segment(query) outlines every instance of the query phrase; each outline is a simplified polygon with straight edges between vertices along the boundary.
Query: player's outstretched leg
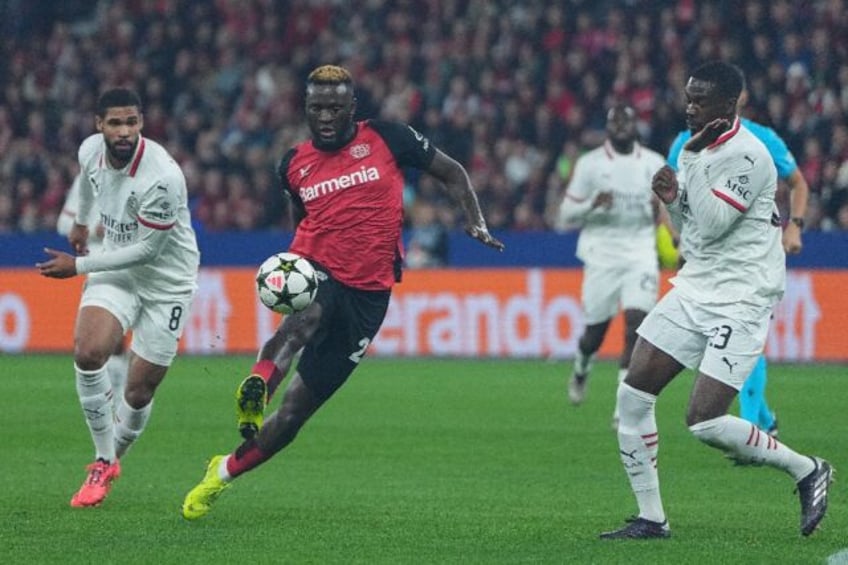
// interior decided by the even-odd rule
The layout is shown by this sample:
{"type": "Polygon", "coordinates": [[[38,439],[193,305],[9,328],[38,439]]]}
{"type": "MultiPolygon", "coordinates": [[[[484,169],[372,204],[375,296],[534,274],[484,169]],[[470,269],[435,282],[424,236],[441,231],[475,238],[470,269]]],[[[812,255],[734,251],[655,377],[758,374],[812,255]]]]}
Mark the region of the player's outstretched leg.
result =
{"type": "Polygon", "coordinates": [[[626,520],[626,525],[619,529],[599,534],[601,539],[656,539],[669,538],[671,534],[667,519],[661,523],[652,521],[639,517],[631,517],[626,520]]]}
{"type": "Polygon", "coordinates": [[[197,519],[207,514],[210,510],[212,505],[224,490],[230,486],[230,483],[221,479],[219,473],[219,468],[225,456],[223,455],[213,456],[208,465],[206,473],[201,481],[186,495],[182,507],[182,516],[188,520],[192,520],[197,519]]]}
{"type": "Polygon", "coordinates": [[[800,497],[801,511],[800,527],[802,535],[808,536],[814,532],[825,515],[828,504],[828,490],[833,478],[834,470],[828,462],[818,457],[812,457],[816,466],[814,470],[801,480],[797,482],[797,491],[800,497]]]}
{"type": "Polygon", "coordinates": [[[121,472],[119,460],[110,463],[102,459],[99,459],[86,467],[87,475],[85,480],[79,490],[73,496],[70,503],[72,507],[87,507],[99,505],[107,496],[111,488],[112,483],[119,477],[121,472]]]}

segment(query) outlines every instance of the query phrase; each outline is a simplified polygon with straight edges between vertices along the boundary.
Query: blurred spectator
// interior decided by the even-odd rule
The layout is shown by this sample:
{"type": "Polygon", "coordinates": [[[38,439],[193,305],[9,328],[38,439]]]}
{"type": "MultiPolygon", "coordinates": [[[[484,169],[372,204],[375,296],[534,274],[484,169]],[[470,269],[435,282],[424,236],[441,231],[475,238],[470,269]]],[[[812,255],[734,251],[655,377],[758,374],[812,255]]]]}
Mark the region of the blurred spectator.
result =
{"type": "MultiPolygon", "coordinates": [[[[352,69],[357,77],[357,116],[397,120],[412,124],[466,165],[495,228],[540,229],[550,195],[560,195],[575,157],[602,141],[605,112],[617,101],[632,104],[638,111],[641,142],[662,154],[684,122],[684,102],[679,93],[688,69],[708,58],[724,58],[741,65],[750,79],[749,116],[778,130],[799,158],[820,212],[808,222],[809,229],[844,229],[842,196],[848,188],[848,15],[844,0],[705,2],[647,2],[643,0],[606,4],[569,0],[487,0],[404,2],[381,0],[232,0],[19,2],[0,2],[4,52],[0,70],[0,231],[49,229],[76,172],[75,147],[92,131],[93,93],[120,84],[142,92],[146,135],[163,143],[191,174],[189,181],[196,221],[209,230],[287,228],[287,214],[275,186],[274,169],[287,146],[306,135],[300,114],[302,78],[319,63],[339,63],[352,69]]],[[[424,180],[408,179],[415,202],[427,200],[447,229],[456,227],[455,213],[424,180]]]]}
{"type": "Polygon", "coordinates": [[[835,228],[842,230],[848,230],[848,198],[842,198],[842,202],[836,209],[834,214],[836,223],[835,228]]]}
{"type": "Polygon", "coordinates": [[[406,265],[410,268],[432,268],[446,266],[448,259],[448,235],[444,226],[439,220],[435,206],[430,202],[419,200],[414,203],[410,212],[409,240],[406,251],[406,265]]]}

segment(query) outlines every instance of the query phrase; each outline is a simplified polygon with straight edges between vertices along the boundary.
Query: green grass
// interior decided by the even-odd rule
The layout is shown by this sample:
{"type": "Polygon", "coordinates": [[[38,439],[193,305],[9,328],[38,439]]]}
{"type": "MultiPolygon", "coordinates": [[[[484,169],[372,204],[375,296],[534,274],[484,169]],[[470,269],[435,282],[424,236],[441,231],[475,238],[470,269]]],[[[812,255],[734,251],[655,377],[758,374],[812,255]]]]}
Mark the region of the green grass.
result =
{"type": "MultiPolygon", "coordinates": [[[[682,420],[692,376],[686,372],[662,395],[657,408],[661,435],[660,468],[664,500],[674,534],[670,540],[650,542],[601,542],[596,534],[619,525],[635,508],[609,423],[613,403],[615,367],[607,362],[596,366],[585,406],[570,407],[564,391],[568,365],[540,361],[366,360],[351,381],[307,425],[289,449],[235,483],[206,518],[189,524],[178,515],[184,494],[201,478],[207,457],[229,451],[238,444],[232,407],[234,388],[252,361],[248,358],[179,358],[159,391],[148,431],[123,461],[123,475],[104,504],[96,509],[72,509],[67,502],[82,480],[93,453],[75,393],[70,359],[62,356],[4,356],[0,358],[0,410],[3,426],[0,484],[0,559],[4,563],[429,563],[824,563],[828,556],[848,547],[848,514],[845,491],[839,482],[831,493],[831,509],[820,530],[807,540],[798,533],[798,503],[790,478],[770,468],[737,468],[690,436],[682,420]]],[[[824,455],[838,468],[848,468],[844,413],[845,367],[834,366],[770,366],[770,400],[780,413],[781,438],[799,450],[824,455]]]]}

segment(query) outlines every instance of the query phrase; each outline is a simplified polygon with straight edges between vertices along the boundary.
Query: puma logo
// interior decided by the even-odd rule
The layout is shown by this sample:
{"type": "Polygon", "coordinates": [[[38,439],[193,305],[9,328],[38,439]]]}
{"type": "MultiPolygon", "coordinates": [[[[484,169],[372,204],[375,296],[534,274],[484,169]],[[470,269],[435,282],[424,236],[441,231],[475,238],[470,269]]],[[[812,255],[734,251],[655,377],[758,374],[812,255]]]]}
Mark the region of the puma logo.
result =
{"type": "Polygon", "coordinates": [[[726,356],[724,356],[720,359],[729,367],[729,372],[732,373],[735,366],[739,364],[738,362],[734,363],[729,360],[726,356]]]}
{"type": "Polygon", "coordinates": [[[623,451],[625,450],[620,450],[620,454],[626,457],[631,459],[636,460],[635,455],[635,454],[637,450],[635,448],[633,451],[629,452],[623,451]]]}

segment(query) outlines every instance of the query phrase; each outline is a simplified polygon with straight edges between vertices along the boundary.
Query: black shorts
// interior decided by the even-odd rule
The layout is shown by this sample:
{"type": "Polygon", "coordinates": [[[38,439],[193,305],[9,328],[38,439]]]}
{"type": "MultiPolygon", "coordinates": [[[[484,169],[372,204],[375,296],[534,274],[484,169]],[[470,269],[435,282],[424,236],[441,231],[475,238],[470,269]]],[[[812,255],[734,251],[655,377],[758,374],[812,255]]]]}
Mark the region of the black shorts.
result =
{"type": "Polygon", "coordinates": [[[341,283],[329,276],[320,282],[316,298],[322,309],[319,325],[315,333],[303,349],[297,369],[304,382],[313,393],[324,400],[330,397],[347,379],[359,363],[384,320],[392,291],[370,291],[355,289],[341,283]]]}

